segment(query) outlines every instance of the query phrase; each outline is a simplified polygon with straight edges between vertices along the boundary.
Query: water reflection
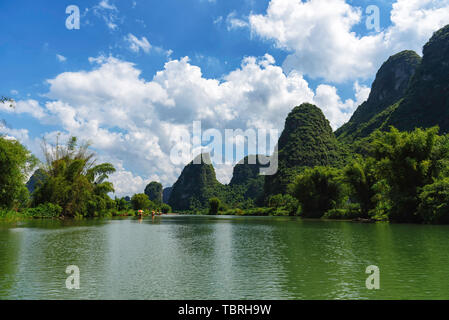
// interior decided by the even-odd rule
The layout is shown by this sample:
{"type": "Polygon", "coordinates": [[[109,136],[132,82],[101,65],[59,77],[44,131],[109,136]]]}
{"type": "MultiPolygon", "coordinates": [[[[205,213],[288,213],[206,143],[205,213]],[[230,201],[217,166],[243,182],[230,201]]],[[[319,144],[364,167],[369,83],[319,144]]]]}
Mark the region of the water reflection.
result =
{"type": "Polygon", "coordinates": [[[37,220],[11,224],[0,223],[0,298],[55,299],[349,299],[413,299],[428,298],[449,299],[449,249],[446,244],[449,227],[381,224],[364,224],[323,221],[305,221],[293,218],[247,217],[160,216],[154,217],[101,220],[67,221],[37,220]],[[372,291],[365,288],[365,270],[368,265],[378,265],[381,272],[381,290],[372,291]],[[65,268],[69,265],[78,265],[81,273],[81,290],[67,290],[65,286],[65,268]]]}

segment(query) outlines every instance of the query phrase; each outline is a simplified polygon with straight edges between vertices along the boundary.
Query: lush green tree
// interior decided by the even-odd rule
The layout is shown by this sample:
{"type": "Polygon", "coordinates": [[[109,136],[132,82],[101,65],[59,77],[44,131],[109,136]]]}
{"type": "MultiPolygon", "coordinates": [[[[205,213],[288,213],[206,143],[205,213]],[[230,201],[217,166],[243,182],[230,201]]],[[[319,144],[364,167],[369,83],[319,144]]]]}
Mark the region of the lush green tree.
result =
{"type": "Polygon", "coordinates": [[[47,203],[58,204],[62,209],[62,214],[69,217],[80,216],[93,216],[94,214],[113,207],[113,202],[107,194],[114,191],[112,183],[106,181],[109,175],[115,171],[114,167],[108,163],[104,163],[96,165],[94,155],[89,149],[89,144],[86,143],[78,145],[76,137],[71,137],[66,145],[60,145],[58,139],[55,146],[49,146],[44,140],[43,145],[43,149],[46,160],[46,165],[42,168],[46,176],[43,182],[33,194],[33,204],[36,205],[47,203]]]}
{"type": "Polygon", "coordinates": [[[14,207],[16,208],[24,204],[28,197],[28,192],[25,185],[26,177],[32,168],[36,165],[37,161],[24,146],[19,143],[18,141],[4,138],[0,136],[0,207],[10,209],[14,207]]]}
{"type": "Polygon", "coordinates": [[[130,208],[130,205],[128,201],[123,197],[121,198],[115,198],[115,207],[118,211],[122,211],[126,210],[130,208]]]}
{"type": "Polygon", "coordinates": [[[155,208],[155,206],[153,202],[149,200],[147,195],[142,193],[143,194],[135,194],[131,199],[131,203],[134,210],[147,210],[155,208]]]}
{"type": "Polygon", "coordinates": [[[172,208],[167,204],[163,204],[160,206],[161,212],[165,214],[170,213],[172,212],[172,208]]]}
{"type": "Polygon", "coordinates": [[[449,177],[446,177],[431,184],[424,186],[419,196],[420,202],[418,209],[418,213],[425,223],[440,223],[449,224],[449,177]]]}
{"type": "Polygon", "coordinates": [[[212,215],[217,215],[220,207],[221,203],[220,199],[216,198],[212,198],[210,199],[209,200],[209,214],[212,215]]]}
{"type": "Polygon", "coordinates": [[[146,187],[144,192],[148,197],[150,200],[156,204],[158,204],[162,203],[163,197],[163,185],[158,182],[153,181],[149,183],[146,187]]]}
{"type": "Polygon", "coordinates": [[[294,181],[289,188],[292,195],[298,200],[302,210],[301,215],[308,218],[320,218],[329,210],[337,208],[342,204],[345,194],[343,185],[341,179],[341,175],[339,171],[333,168],[318,166],[320,167],[310,168],[306,169],[294,179],[294,181]]]}
{"type": "Polygon", "coordinates": [[[279,195],[274,195],[269,197],[268,201],[268,205],[270,208],[274,208],[279,209],[286,211],[291,215],[295,215],[297,213],[299,204],[297,200],[289,194],[281,195],[283,194],[277,194],[279,195]]]}
{"type": "Polygon", "coordinates": [[[372,210],[376,207],[376,196],[377,192],[375,186],[378,181],[376,174],[376,161],[372,158],[363,159],[362,157],[359,157],[344,168],[344,181],[349,185],[351,197],[355,202],[360,203],[361,217],[367,218],[372,210]]]}
{"type": "Polygon", "coordinates": [[[377,162],[376,169],[380,179],[386,180],[386,195],[389,200],[391,208],[389,215],[390,220],[401,222],[422,222],[422,217],[417,213],[417,209],[420,202],[419,194],[421,188],[434,182],[448,166],[449,156],[449,136],[438,136],[438,128],[434,127],[427,130],[417,129],[411,132],[400,132],[393,127],[389,132],[382,132],[378,131],[374,133],[374,139],[370,146],[370,153],[377,162]]]}

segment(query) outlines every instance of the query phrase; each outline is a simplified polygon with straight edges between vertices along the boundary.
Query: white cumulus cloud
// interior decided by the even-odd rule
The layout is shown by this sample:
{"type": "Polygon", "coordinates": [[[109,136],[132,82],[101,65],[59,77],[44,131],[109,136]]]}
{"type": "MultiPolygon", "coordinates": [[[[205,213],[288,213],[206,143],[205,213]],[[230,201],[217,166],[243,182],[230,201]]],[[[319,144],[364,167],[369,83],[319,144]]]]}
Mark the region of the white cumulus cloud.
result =
{"type": "Polygon", "coordinates": [[[141,39],[139,39],[134,35],[130,33],[125,37],[125,40],[129,43],[129,47],[132,51],[137,52],[141,50],[147,53],[149,52],[152,46],[151,45],[146,37],[141,37],[141,39]]]}
{"type": "MultiPolygon", "coordinates": [[[[191,64],[188,57],[169,61],[150,81],[142,78],[140,70],[133,63],[112,57],[89,58],[93,69],[62,73],[48,80],[49,90],[43,108],[33,101],[18,101],[19,112],[30,113],[44,123],[60,126],[63,138],[72,135],[91,142],[101,161],[108,161],[114,164],[118,170],[112,177],[118,195],[131,195],[135,192],[141,192],[145,184],[152,180],[158,180],[168,187],[175,182],[188,159],[183,163],[171,163],[170,158],[174,134],[186,131],[192,133],[192,121],[201,121],[203,133],[206,129],[215,128],[224,134],[224,129],[272,128],[282,130],[287,115],[293,107],[304,102],[318,103],[334,128],[346,121],[358,102],[351,100],[342,102],[335,87],[327,85],[319,86],[315,92],[309,86],[306,80],[297,71],[286,75],[270,54],[260,57],[247,57],[242,60],[241,66],[218,79],[205,78],[200,67],[191,64]]],[[[224,165],[217,167],[217,177],[226,184],[231,177],[232,166],[224,165]]],[[[356,100],[366,97],[366,88],[356,85],[356,100]]],[[[49,139],[56,137],[58,132],[47,132],[49,139]]]]}
{"type": "Polygon", "coordinates": [[[273,40],[278,47],[284,49],[290,53],[283,63],[284,71],[296,70],[313,78],[320,78],[333,82],[342,82],[347,80],[364,79],[373,75],[384,61],[391,55],[405,49],[411,49],[420,52],[422,47],[425,43],[437,29],[449,23],[449,0],[399,0],[393,3],[391,14],[392,25],[379,33],[360,36],[354,32],[354,27],[358,25],[364,25],[363,8],[355,7],[343,0],[310,0],[306,1],[292,0],[271,0],[265,14],[252,14],[249,18],[250,27],[252,32],[264,39],[273,40]]]}

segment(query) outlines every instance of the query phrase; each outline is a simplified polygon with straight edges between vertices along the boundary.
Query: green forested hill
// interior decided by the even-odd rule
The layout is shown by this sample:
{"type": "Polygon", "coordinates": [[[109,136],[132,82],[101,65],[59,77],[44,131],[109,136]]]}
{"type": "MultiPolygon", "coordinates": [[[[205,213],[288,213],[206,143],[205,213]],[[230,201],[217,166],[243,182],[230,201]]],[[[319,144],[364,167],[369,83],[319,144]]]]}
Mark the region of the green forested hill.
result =
{"type": "Polygon", "coordinates": [[[260,155],[249,155],[237,163],[233,169],[233,175],[229,185],[238,185],[247,184],[251,179],[260,178],[260,168],[263,167],[257,159],[263,156],[265,161],[267,157],[260,155]]]}
{"type": "MultiPolygon", "coordinates": [[[[193,210],[207,207],[209,198],[217,197],[226,205],[236,207],[248,205],[248,199],[258,204],[268,200],[271,195],[287,194],[287,186],[294,181],[295,177],[306,168],[325,166],[342,169],[349,159],[348,150],[357,150],[363,154],[361,147],[371,145],[372,134],[377,128],[387,132],[391,125],[402,131],[411,131],[418,127],[428,128],[437,125],[441,127],[441,133],[449,133],[449,25],[434,34],[424,48],[422,60],[414,51],[404,51],[390,57],[378,71],[367,101],[360,105],[348,123],[333,133],[328,121],[317,106],[307,103],[302,104],[291,111],[285,122],[285,127],[279,139],[275,156],[278,160],[278,172],[271,176],[259,176],[259,165],[247,165],[247,157],[234,168],[233,177],[229,185],[222,185],[216,180],[214,168],[209,164],[194,165],[191,163],[185,167],[180,177],[173,187],[168,203],[176,210],[193,210]]],[[[333,170],[316,169],[319,171],[310,173],[311,178],[315,174],[333,176],[333,170]]]]}
{"type": "Polygon", "coordinates": [[[236,189],[240,188],[243,193],[243,197],[245,200],[250,199],[257,203],[261,202],[263,195],[265,177],[262,175],[260,175],[260,168],[266,167],[265,162],[266,163],[269,157],[262,155],[251,155],[246,157],[236,164],[233,170],[233,175],[229,185],[230,188],[236,189]],[[264,165],[259,162],[262,156],[264,165]]]}
{"type": "Polygon", "coordinates": [[[264,188],[265,200],[269,195],[273,195],[286,192],[287,185],[292,182],[293,177],[305,167],[311,167],[321,165],[334,165],[341,161],[341,150],[327,119],[319,108],[314,105],[308,103],[304,103],[294,108],[289,114],[286,120],[284,129],[278,142],[278,149],[277,153],[278,163],[278,170],[276,174],[271,176],[266,176],[264,188]]]}
{"type": "Polygon", "coordinates": [[[350,143],[358,139],[366,137],[376,129],[387,130],[391,125],[401,130],[410,131],[416,128],[428,128],[437,125],[441,128],[441,133],[449,133],[449,25],[436,32],[423,48],[423,58],[421,59],[412,51],[404,51],[391,57],[386,61],[377,74],[369,98],[355,112],[350,121],[336,131],[336,135],[340,141],[350,143]]]}
{"type": "Polygon", "coordinates": [[[154,181],[149,183],[146,187],[144,191],[144,193],[148,196],[149,200],[159,204],[162,203],[163,199],[163,188],[161,183],[154,181]]]}
{"type": "Polygon", "coordinates": [[[423,49],[423,59],[415,75],[412,79],[404,98],[386,122],[387,127],[392,125],[401,130],[411,131],[416,127],[426,128],[439,125],[442,134],[449,132],[449,24],[435,33],[423,49]]]}
{"type": "Polygon", "coordinates": [[[183,170],[180,176],[172,188],[168,203],[174,210],[188,210],[194,208],[202,208],[208,206],[208,200],[212,197],[216,196],[217,189],[221,189],[222,186],[216,178],[214,167],[211,163],[209,154],[199,154],[200,159],[196,159],[188,164],[183,170]]]}

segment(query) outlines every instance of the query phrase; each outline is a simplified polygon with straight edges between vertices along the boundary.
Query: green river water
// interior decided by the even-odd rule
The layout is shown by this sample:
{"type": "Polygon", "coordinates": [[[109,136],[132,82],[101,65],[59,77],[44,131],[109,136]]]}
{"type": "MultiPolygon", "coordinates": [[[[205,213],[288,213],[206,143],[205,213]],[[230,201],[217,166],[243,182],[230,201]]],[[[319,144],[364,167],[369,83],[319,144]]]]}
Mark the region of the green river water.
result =
{"type": "Polygon", "coordinates": [[[0,222],[0,299],[449,299],[449,226],[434,226],[387,224],[365,224],[331,221],[307,221],[286,217],[165,216],[140,220],[134,218],[102,220],[66,221],[40,220],[15,223],[0,222]],[[380,290],[368,290],[364,283],[369,275],[364,272],[369,265],[378,265],[380,272],[380,290]],[[80,290],[66,289],[66,268],[70,265],[77,265],[80,271],[80,290]]]}

